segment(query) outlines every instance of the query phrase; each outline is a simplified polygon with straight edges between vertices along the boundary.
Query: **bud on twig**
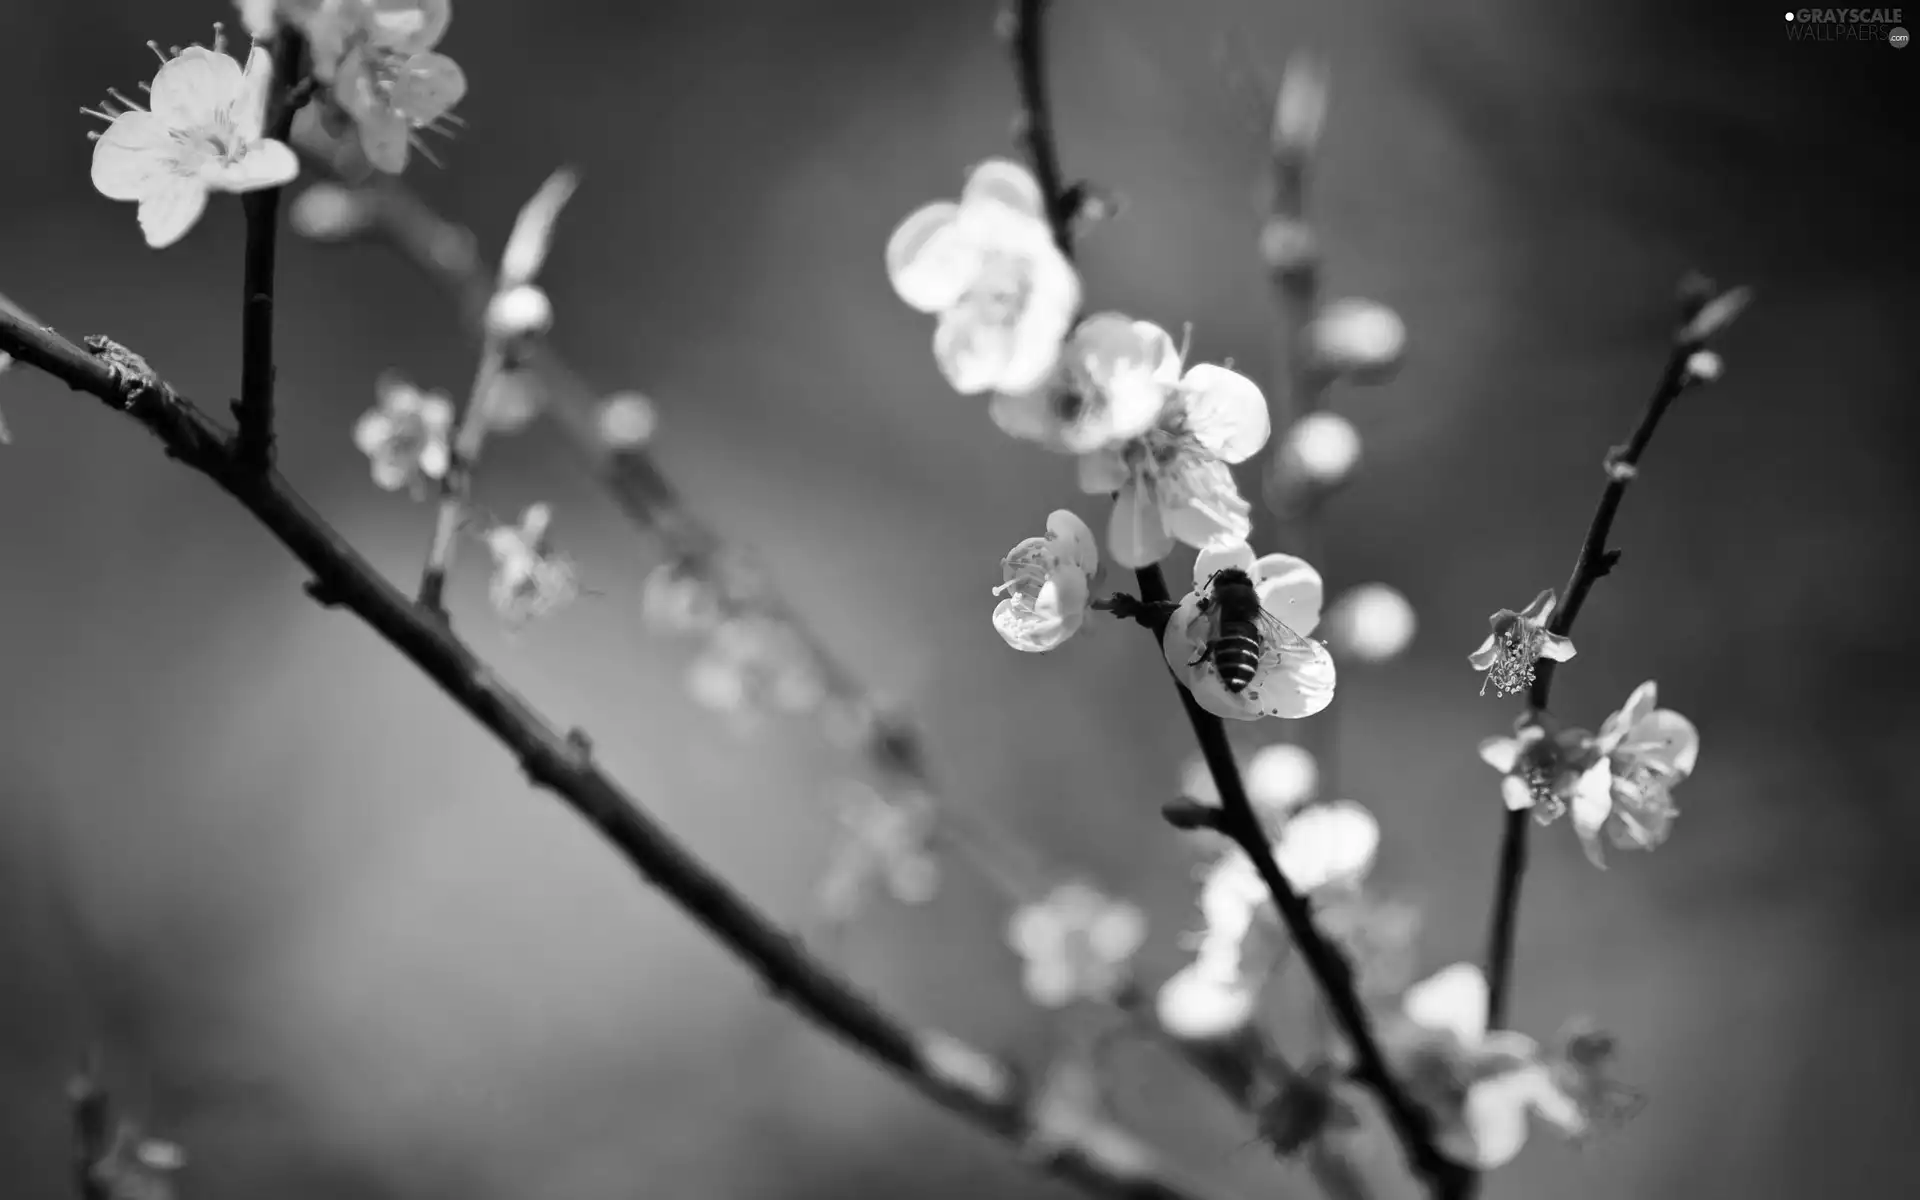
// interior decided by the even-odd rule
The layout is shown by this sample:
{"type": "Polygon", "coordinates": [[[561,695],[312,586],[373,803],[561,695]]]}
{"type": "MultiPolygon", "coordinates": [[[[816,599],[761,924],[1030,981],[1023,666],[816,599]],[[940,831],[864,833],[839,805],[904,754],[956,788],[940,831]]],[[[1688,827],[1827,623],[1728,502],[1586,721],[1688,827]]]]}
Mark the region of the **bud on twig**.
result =
{"type": "Polygon", "coordinates": [[[485,316],[485,328],[488,337],[503,342],[509,342],[546,333],[551,328],[553,317],[552,304],[543,289],[524,283],[496,293],[489,304],[485,316]]]}
{"type": "Polygon", "coordinates": [[[1346,418],[1330,412],[1318,412],[1304,417],[1288,430],[1280,452],[1281,463],[1290,476],[1308,481],[1322,488],[1329,488],[1344,481],[1357,464],[1360,454],[1360,440],[1356,429],[1346,418]]]}
{"type": "Polygon", "coordinates": [[[373,201],[366,193],[325,182],[312,185],[299,194],[291,203],[288,216],[290,225],[298,235],[317,241],[338,241],[358,235],[371,225],[375,216],[373,201]]]}
{"type": "Polygon", "coordinates": [[[1291,158],[1303,158],[1312,154],[1319,142],[1328,107],[1329,75],[1325,64],[1311,55],[1297,52],[1286,64],[1277,97],[1271,134],[1275,155],[1291,158]]]}
{"type": "Polygon", "coordinates": [[[1296,275],[1317,267],[1320,253],[1317,237],[1306,222],[1281,216],[1272,216],[1264,223],[1260,237],[1260,249],[1263,259],[1271,271],[1280,275],[1296,275]]]}
{"type": "Polygon", "coordinates": [[[1306,329],[1307,351],[1315,367],[1363,383],[1384,382],[1397,370],[1405,350],[1407,332],[1401,317],[1385,306],[1362,299],[1340,299],[1323,307],[1306,329]]]}
{"type": "Polygon", "coordinates": [[[599,406],[598,431],[604,444],[615,450],[634,450],[648,443],[657,427],[657,413],[649,398],[638,392],[622,392],[608,398],[599,406]]]}

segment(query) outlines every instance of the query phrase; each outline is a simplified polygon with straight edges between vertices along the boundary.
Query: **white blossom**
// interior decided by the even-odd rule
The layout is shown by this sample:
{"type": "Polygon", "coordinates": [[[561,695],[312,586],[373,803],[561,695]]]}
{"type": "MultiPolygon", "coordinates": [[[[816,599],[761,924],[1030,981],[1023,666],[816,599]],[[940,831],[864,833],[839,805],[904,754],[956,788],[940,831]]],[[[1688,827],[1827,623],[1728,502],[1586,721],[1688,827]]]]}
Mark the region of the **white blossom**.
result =
{"type": "Polygon", "coordinates": [[[1170,668],[1203,708],[1220,717],[1251,721],[1264,717],[1300,718],[1316,714],[1331,702],[1337,678],[1333,658],[1323,645],[1306,637],[1318,626],[1324,586],[1317,572],[1300,558],[1275,554],[1256,559],[1250,547],[1243,542],[1200,552],[1194,564],[1194,590],[1180,601],[1163,634],[1163,652],[1170,668]],[[1215,633],[1216,609],[1209,588],[1217,572],[1231,567],[1252,577],[1265,618],[1260,659],[1253,680],[1240,693],[1229,691],[1206,650],[1215,633]]]}
{"type": "Polygon", "coordinates": [[[1077,515],[1064,509],[1049,514],[1046,536],[1025,538],[1002,559],[1003,582],[993,592],[1003,597],[993,611],[993,626],[1010,647],[1027,652],[1051,651],[1078,631],[1087,613],[1091,581],[1098,570],[1098,548],[1091,531],[1077,515]]]}
{"type": "Polygon", "coordinates": [[[1013,914],[1008,927],[1008,942],[1024,961],[1023,985],[1029,997],[1039,1005],[1056,1009],[1079,999],[1102,1001],[1111,998],[1128,977],[1131,959],[1146,938],[1145,917],[1135,905],[1111,898],[1090,885],[1078,881],[1061,884],[1042,899],[1022,906],[1013,914]]]}

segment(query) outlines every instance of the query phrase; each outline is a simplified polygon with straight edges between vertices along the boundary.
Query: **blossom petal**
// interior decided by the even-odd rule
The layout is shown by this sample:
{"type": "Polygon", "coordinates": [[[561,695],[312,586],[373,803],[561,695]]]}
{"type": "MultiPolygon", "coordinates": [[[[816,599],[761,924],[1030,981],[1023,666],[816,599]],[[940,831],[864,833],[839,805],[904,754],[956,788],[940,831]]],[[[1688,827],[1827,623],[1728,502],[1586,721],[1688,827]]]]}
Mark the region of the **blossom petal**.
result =
{"type": "Polygon", "coordinates": [[[1114,902],[1107,905],[1088,930],[1089,945],[1095,954],[1105,962],[1116,964],[1123,963],[1133,955],[1144,942],[1147,930],[1145,916],[1137,906],[1123,902],[1114,902]]]}
{"type": "Polygon", "coordinates": [[[1490,635],[1478,648],[1469,655],[1469,663],[1475,670],[1484,671],[1490,669],[1498,660],[1499,651],[1494,638],[1490,635]]]}
{"type": "Polygon", "coordinates": [[[1522,747],[1519,739],[1494,737],[1483,740],[1479,746],[1480,757],[1490,766],[1503,773],[1511,772],[1517,763],[1522,747]]]}
{"type": "Polygon", "coordinates": [[[1053,650],[1077,630],[1078,622],[1070,630],[1066,619],[1047,594],[1054,587],[1050,582],[1041,591],[1046,608],[1037,603],[1032,610],[1025,609],[1012,599],[1005,599],[999,602],[991,616],[994,628],[1011,648],[1028,653],[1040,653],[1053,650]]]}
{"type": "Polygon", "coordinates": [[[375,110],[356,117],[355,122],[362,151],[370,165],[379,171],[389,174],[399,174],[403,172],[410,155],[412,128],[402,115],[384,110],[375,110]]]}
{"type": "Polygon", "coordinates": [[[1246,540],[1252,531],[1250,505],[1242,498],[1226,464],[1218,459],[1207,457],[1185,461],[1176,481],[1158,488],[1161,514],[1166,530],[1179,542],[1199,549],[1246,540]]]}
{"type": "Polygon", "coordinates": [[[1501,791],[1503,802],[1509,811],[1522,811],[1534,807],[1535,799],[1531,788],[1525,780],[1515,775],[1505,775],[1501,781],[1501,791]]]}
{"type": "Polygon", "coordinates": [[[1590,860],[1596,867],[1605,868],[1597,837],[1613,809],[1611,765],[1604,755],[1591,767],[1581,773],[1574,783],[1570,800],[1570,813],[1574,827],[1590,860]]]}
{"type": "Polygon", "coordinates": [[[947,200],[923,206],[908,216],[892,233],[886,249],[887,277],[901,299],[916,310],[929,313],[944,310],[959,301],[978,275],[981,257],[979,247],[961,234],[957,225],[958,205],[947,200]]]}
{"type": "Polygon", "coordinates": [[[1043,220],[1046,216],[1040,186],[1031,171],[1020,163],[1004,158],[991,158],[980,163],[972,170],[962,193],[961,202],[968,205],[984,202],[998,203],[1030,217],[1043,220]]]}
{"type": "Polygon", "coordinates": [[[172,175],[174,144],[170,129],[164,120],[153,113],[135,110],[119,115],[95,143],[92,157],[91,178],[94,187],[109,199],[126,201],[139,199],[157,188],[172,175]]]}
{"type": "Polygon", "coordinates": [[[1331,886],[1355,886],[1364,879],[1374,862],[1381,839],[1380,824],[1370,811],[1355,802],[1343,800],[1304,808],[1286,823],[1274,848],[1275,861],[1297,890],[1308,892],[1331,886]]]}
{"type": "Polygon", "coordinates": [[[1518,615],[1531,622],[1544,626],[1549,622],[1557,604],[1557,595],[1553,588],[1542,590],[1518,615]]]}
{"type": "Polygon", "coordinates": [[[1077,978],[1073,965],[1063,956],[1056,954],[1028,958],[1023,975],[1023,985],[1030,999],[1043,1007],[1062,1008],[1075,998],[1077,978]]]}
{"type": "Polygon", "coordinates": [[[230,111],[234,125],[235,137],[244,144],[258,140],[262,135],[273,79],[272,55],[265,45],[255,44],[249,53],[243,70],[241,94],[230,111]]]}
{"type": "Polygon", "coordinates": [[[1137,482],[1130,482],[1116,495],[1110,518],[1108,534],[1109,550],[1117,564],[1128,569],[1138,569],[1157,563],[1171,551],[1174,543],[1152,494],[1137,482]]]}
{"type": "Polygon", "coordinates": [[[417,128],[430,124],[443,116],[464,98],[468,85],[463,71],[454,60],[444,55],[429,52],[416,54],[407,59],[395,74],[388,101],[392,109],[417,128]]]}
{"type": "Polygon", "coordinates": [[[994,389],[1013,353],[1013,334],[1009,328],[988,319],[975,307],[963,302],[943,312],[934,337],[934,352],[937,365],[950,386],[963,395],[974,395],[994,389]]]}
{"type": "Polygon", "coordinates": [[[1091,494],[1110,494],[1118,491],[1126,484],[1130,471],[1118,449],[1106,448],[1079,456],[1077,464],[1078,483],[1082,491],[1091,494]]]}
{"type": "Polygon", "coordinates": [[[1052,956],[1065,932],[1059,911],[1052,905],[1043,901],[1022,905],[1010,915],[1007,930],[1007,940],[1010,947],[1023,958],[1031,960],[1052,956]]]}
{"type": "Polygon", "coordinates": [[[192,228],[204,211],[208,195],[206,187],[197,179],[173,175],[141,197],[138,209],[138,222],[149,246],[156,249],[166,248],[179,240],[192,228]]]}
{"type": "Polygon", "coordinates": [[[1019,392],[1032,390],[1047,382],[1056,369],[1080,299],[1079,277],[1069,261],[1049,245],[1027,262],[1027,293],[1025,302],[1013,327],[1009,353],[994,386],[1001,390],[1019,392]]]}
{"type": "Polygon", "coordinates": [[[1468,1046],[1479,1044],[1487,1032],[1489,993],[1487,980],[1478,967],[1468,963],[1456,963],[1407,989],[1402,1007],[1410,1020],[1425,1028],[1452,1033],[1468,1046]]]}
{"type": "Polygon", "coordinates": [[[403,53],[414,53],[429,49],[442,39],[450,23],[451,6],[448,0],[374,0],[366,17],[369,33],[379,45],[403,53]]]}
{"type": "MultiPolygon", "coordinates": [[[[1314,715],[1325,709],[1333,698],[1337,680],[1336,667],[1331,654],[1318,642],[1302,638],[1297,643],[1282,646],[1269,639],[1263,650],[1261,666],[1245,694],[1263,715],[1289,719],[1296,719],[1314,715]]],[[[1217,673],[1209,671],[1209,675],[1217,679],[1217,673]]]]}
{"type": "Polygon", "coordinates": [[[1221,544],[1203,549],[1196,555],[1194,566],[1194,584],[1196,589],[1204,589],[1218,571],[1229,569],[1237,569],[1256,579],[1256,560],[1253,550],[1245,541],[1221,544]]]}
{"type": "Polygon", "coordinates": [[[1263,608],[1301,636],[1310,635],[1319,624],[1324,598],[1324,586],[1320,573],[1303,559],[1283,554],[1272,554],[1260,558],[1255,564],[1254,576],[1263,608]]]}
{"type": "Polygon", "coordinates": [[[1049,414],[1052,402],[1048,389],[1043,388],[1021,393],[996,392],[989,401],[989,415],[995,425],[1010,436],[1039,443],[1053,449],[1061,449],[1049,414]]]}
{"type": "Polygon", "coordinates": [[[240,64],[230,56],[197,46],[188,46],[162,66],[150,85],[149,107],[153,114],[177,129],[210,125],[218,117],[223,117],[228,109],[242,94],[245,80],[240,64]]]}
{"type": "Polygon", "coordinates": [[[1559,662],[1568,661],[1575,657],[1577,650],[1571,639],[1565,636],[1548,632],[1543,632],[1540,653],[1541,658],[1559,662]]]}
{"type": "Polygon", "coordinates": [[[1077,566],[1082,574],[1090,577],[1097,572],[1099,563],[1098,543],[1089,526],[1072,510],[1060,509],[1050,513],[1046,528],[1055,542],[1055,548],[1064,561],[1077,566]]]}
{"type": "Polygon", "coordinates": [[[289,146],[276,140],[267,139],[252,143],[237,160],[231,163],[209,163],[201,176],[208,187],[228,193],[242,193],[284,185],[298,175],[299,167],[297,155],[289,146]]]}
{"type": "Polygon", "coordinates": [[[1699,750],[1699,734],[1692,722],[1678,712],[1663,709],[1651,712],[1632,726],[1619,750],[1653,766],[1674,773],[1676,782],[1690,776],[1697,762],[1699,750]]]}
{"type": "Polygon", "coordinates": [[[1190,430],[1202,446],[1228,464],[1240,463],[1258,452],[1269,440],[1271,429],[1268,408],[1261,390],[1250,379],[1226,368],[1210,364],[1199,364],[1188,370],[1182,381],[1183,398],[1190,430]]]}
{"type": "Polygon", "coordinates": [[[1442,1147],[1450,1156],[1482,1170],[1497,1168],[1516,1158],[1528,1137],[1531,1102],[1538,1085],[1535,1075],[1541,1069],[1533,1068],[1499,1075],[1473,1084],[1468,1090],[1462,1114],[1464,1141],[1442,1147]]]}

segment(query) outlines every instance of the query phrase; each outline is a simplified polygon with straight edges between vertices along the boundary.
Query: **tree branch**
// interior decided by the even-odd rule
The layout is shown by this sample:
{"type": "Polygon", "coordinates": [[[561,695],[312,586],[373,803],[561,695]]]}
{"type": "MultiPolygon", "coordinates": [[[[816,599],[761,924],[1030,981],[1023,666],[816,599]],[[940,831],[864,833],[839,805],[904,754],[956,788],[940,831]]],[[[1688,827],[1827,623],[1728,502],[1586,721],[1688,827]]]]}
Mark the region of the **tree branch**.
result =
{"type": "MultiPolygon", "coordinates": [[[[1703,354],[1709,336],[1733,317],[1745,302],[1744,289],[1711,295],[1701,291],[1712,287],[1700,280],[1689,297],[1683,288],[1681,323],[1673,347],[1649,401],[1625,445],[1612,448],[1604,464],[1608,480],[1590,522],[1569,578],[1547,627],[1550,633],[1568,635],[1595,583],[1612,568],[1620,553],[1606,547],[1618,509],[1658,426],[1681,393],[1708,377],[1695,372],[1696,355],[1703,354]],[[1703,311],[1714,305],[1724,305],[1720,320],[1709,324],[1701,319],[1703,311]]],[[[1490,924],[1487,964],[1490,1028],[1503,1028],[1510,994],[1520,891],[1528,862],[1528,838],[1532,820],[1527,809],[1506,812],[1490,924]]],[[[1538,715],[1547,712],[1557,663],[1545,658],[1538,663],[1527,697],[1528,712],[1538,715]]]]}
{"type": "MultiPolygon", "coordinates": [[[[888,1014],[812,957],[679,843],[593,762],[585,737],[559,732],[510,689],[442,624],[428,616],[361,557],[273,470],[259,471],[238,456],[238,443],[125,350],[101,338],[91,354],[52,331],[0,311],[0,349],[131,416],[159,439],[168,452],[225,490],[314,574],[315,585],[335,604],[350,610],[440,687],[511,752],[533,783],[555,794],[626,860],[759,976],[777,998],[894,1072],[927,1097],[1006,1140],[1024,1143],[1033,1126],[1025,1098],[1012,1068],[946,1035],[913,1029],[888,1014]]],[[[1198,1193],[1152,1168],[1150,1154],[1129,1142],[1123,1155],[1072,1145],[1050,1156],[1046,1169],[1094,1194],[1148,1200],[1192,1200],[1198,1193]]]]}
{"type": "MultiPolygon", "coordinates": [[[[246,226],[243,274],[242,359],[240,395],[233,408],[237,423],[236,455],[238,463],[260,472],[271,468],[274,451],[274,297],[280,186],[244,193],[241,200],[246,226]]],[[[292,102],[293,77],[299,69],[304,43],[299,32],[285,25],[275,35],[265,136],[285,143],[289,138],[296,107],[292,102]]]]}
{"type": "MultiPolygon", "coordinates": [[[[1247,796],[1221,720],[1202,709],[1176,678],[1177,690],[1221,799],[1219,830],[1247,853],[1271,895],[1282,920],[1357,1058],[1354,1076],[1376,1094],[1414,1169],[1439,1200],[1456,1200],[1471,1186],[1472,1174],[1437,1153],[1427,1118],[1396,1081],[1374,1036],[1346,958],[1316,928],[1308,902],[1296,892],[1275,863],[1268,838],[1247,796]]],[[[1006,29],[1012,43],[1020,113],[1016,123],[1040,186],[1056,244],[1071,258],[1073,251],[1072,215],[1063,200],[1062,179],[1045,90],[1043,24],[1046,0],[1017,0],[1006,29]]],[[[1140,604],[1149,608],[1166,605],[1172,598],[1158,564],[1136,570],[1140,604]]]]}

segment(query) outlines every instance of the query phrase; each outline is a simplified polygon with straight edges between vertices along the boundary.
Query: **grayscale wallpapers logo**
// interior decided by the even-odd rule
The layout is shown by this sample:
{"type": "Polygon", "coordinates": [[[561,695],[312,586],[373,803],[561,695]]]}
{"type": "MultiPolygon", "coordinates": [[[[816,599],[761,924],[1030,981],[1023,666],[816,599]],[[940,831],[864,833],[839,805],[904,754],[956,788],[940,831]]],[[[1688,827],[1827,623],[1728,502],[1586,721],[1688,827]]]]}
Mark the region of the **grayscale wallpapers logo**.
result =
{"type": "Polygon", "coordinates": [[[1796,41],[1828,41],[1883,42],[1897,49],[1905,48],[1909,40],[1908,30],[1902,25],[1904,17],[1902,8],[1813,8],[1787,11],[1785,17],[1788,39],[1796,41]]]}

